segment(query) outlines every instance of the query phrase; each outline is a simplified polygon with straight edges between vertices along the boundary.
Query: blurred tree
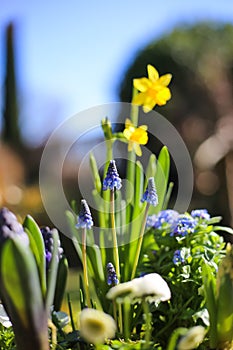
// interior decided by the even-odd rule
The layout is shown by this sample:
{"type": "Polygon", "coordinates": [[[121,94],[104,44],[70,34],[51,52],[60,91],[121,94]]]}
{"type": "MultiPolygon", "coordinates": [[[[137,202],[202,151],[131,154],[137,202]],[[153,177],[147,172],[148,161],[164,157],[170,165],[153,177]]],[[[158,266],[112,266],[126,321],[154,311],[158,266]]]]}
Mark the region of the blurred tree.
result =
{"type": "Polygon", "coordinates": [[[5,68],[5,83],[4,87],[3,118],[3,125],[2,138],[4,142],[18,150],[22,147],[22,141],[20,133],[18,118],[17,88],[16,80],[15,67],[14,39],[14,27],[11,22],[7,27],[5,36],[6,46],[5,53],[6,51],[5,68]]]}
{"type": "Polygon", "coordinates": [[[149,62],[158,69],[160,74],[172,73],[173,77],[171,86],[172,100],[164,107],[156,110],[173,123],[183,138],[193,158],[195,154],[195,185],[193,199],[190,207],[206,207],[213,214],[220,214],[224,216],[225,223],[230,223],[233,216],[233,112],[233,90],[232,86],[233,80],[233,26],[210,23],[202,23],[191,27],[181,27],[176,29],[170,34],[151,43],[139,53],[124,76],[120,91],[120,99],[127,102],[131,101],[131,94],[132,78],[146,76],[146,67],[149,62]],[[212,141],[210,148],[208,143],[203,157],[203,149],[200,150],[208,139],[215,137],[215,145],[212,141]]]}

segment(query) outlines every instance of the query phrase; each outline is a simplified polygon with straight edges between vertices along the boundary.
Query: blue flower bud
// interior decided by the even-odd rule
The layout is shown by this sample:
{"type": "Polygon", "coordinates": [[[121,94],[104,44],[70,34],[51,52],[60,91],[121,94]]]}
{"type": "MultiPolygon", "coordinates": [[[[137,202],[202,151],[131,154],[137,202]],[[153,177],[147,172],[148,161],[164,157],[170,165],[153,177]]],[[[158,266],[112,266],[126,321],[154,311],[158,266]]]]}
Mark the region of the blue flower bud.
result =
{"type": "Polygon", "coordinates": [[[103,190],[107,190],[108,189],[112,190],[116,189],[118,190],[122,187],[121,180],[118,173],[115,162],[115,160],[111,160],[109,164],[106,176],[103,182],[103,190]]]}
{"type": "Polygon", "coordinates": [[[156,206],[157,206],[158,202],[158,198],[155,186],[154,179],[155,178],[151,177],[148,180],[148,184],[146,190],[143,195],[141,202],[145,202],[145,201],[151,205],[156,206]]]}
{"type": "Polygon", "coordinates": [[[109,286],[113,286],[118,284],[119,282],[119,281],[116,274],[115,269],[112,263],[110,261],[107,265],[107,283],[109,286]]]}
{"type": "MultiPolygon", "coordinates": [[[[54,241],[53,240],[53,231],[48,227],[44,227],[40,228],[42,236],[44,241],[45,249],[46,265],[46,269],[50,268],[49,267],[50,262],[52,258],[53,246],[54,241]]],[[[60,260],[62,258],[63,254],[63,249],[60,245],[60,241],[58,241],[59,246],[58,247],[58,260],[60,260]]]]}
{"type": "Polygon", "coordinates": [[[90,210],[88,205],[86,201],[87,200],[82,199],[81,202],[81,207],[80,212],[78,216],[78,221],[76,225],[76,228],[85,228],[89,229],[93,226],[93,222],[90,210]]]}
{"type": "Polygon", "coordinates": [[[0,244],[4,243],[7,239],[11,239],[15,237],[16,237],[20,238],[25,245],[29,245],[29,239],[27,235],[24,231],[23,227],[17,220],[16,216],[10,211],[6,208],[2,208],[0,211],[0,244]]]}

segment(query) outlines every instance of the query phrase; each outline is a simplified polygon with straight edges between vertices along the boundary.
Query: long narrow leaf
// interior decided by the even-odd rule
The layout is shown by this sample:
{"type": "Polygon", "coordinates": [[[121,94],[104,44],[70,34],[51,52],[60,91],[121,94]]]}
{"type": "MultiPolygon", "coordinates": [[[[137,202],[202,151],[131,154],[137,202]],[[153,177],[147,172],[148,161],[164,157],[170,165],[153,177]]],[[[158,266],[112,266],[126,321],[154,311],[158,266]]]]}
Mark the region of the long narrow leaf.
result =
{"type": "Polygon", "coordinates": [[[169,179],[170,163],[170,158],[168,150],[166,146],[164,146],[161,150],[158,157],[156,173],[155,178],[155,182],[157,190],[158,198],[158,204],[156,208],[152,208],[149,213],[153,212],[159,212],[163,207],[164,202],[167,191],[168,179],[169,179]]]}
{"type": "Polygon", "coordinates": [[[43,296],[44,298],[46,294],[46,281],[45,260],[45,250],[43,238],[39,227],[33,218],[29,215],[27,215],[24,221],[23,225],[24,229],[28,235],[30,242],[30,246],[31,250],[33,253],[36,261],[41,283],[41,288],[43,296]]]}

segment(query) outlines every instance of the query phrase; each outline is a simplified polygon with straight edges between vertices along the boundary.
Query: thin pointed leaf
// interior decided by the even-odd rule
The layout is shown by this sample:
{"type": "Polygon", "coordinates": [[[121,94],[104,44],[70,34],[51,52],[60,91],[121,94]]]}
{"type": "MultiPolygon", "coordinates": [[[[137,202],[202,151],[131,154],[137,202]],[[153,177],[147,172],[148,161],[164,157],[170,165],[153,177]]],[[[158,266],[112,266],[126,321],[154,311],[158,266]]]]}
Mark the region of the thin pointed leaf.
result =
{"type": "Polygon", "coordinates": [[[156,173],[155,178],[155,183],[157,191],[158,197],[158,204],[155,208],[151,207],[149,214],[152,213],[156,213],[160,211],[163,207],[164,202],[167,190],[168,181],[169,177],[170,165],[170,158],[168,150],[166,146],[164,146],[161,150],[158,157],[156,173]]]}
{"type": "Polygon", "coordinates": [[[48,274],[47,294],[46,297],[46,307],[48,312],[53,304],[55,293],[56,283],[57,279],[58,263],[58,254],[59,238],[58,233],[56,229],[51,230],[53,237],[53,247],[52,256],[49,267],[48,274]]]}
{"type": "Polygon", "coordinates": [[[30,243],[30,247],[32,252],[34,255],[37,265],[40,277],[42,294],[44,298],[46,294],[46,281],[45,260],[45,248],[43,238],[39,227],[33,218],[29,215],[27,215],[24,221],[23,226],[25,231],[28,235],[30,243]]]}

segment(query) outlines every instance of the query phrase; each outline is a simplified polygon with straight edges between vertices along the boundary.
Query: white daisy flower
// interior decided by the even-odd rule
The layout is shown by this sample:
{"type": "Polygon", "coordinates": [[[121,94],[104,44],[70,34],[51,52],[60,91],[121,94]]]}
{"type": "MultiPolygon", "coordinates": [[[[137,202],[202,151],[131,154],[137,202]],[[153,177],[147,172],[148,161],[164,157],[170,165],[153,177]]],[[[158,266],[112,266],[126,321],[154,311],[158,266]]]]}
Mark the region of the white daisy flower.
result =
{"type": "Polygon", "coordinates": [[[8,328],[12,326],[12,324],[2,304],[0,304],[0,322],[4,327],[8,328]]]}
{"type": "Polygon", "coordinates": [[[82,337],[88,342],[94,344],[99,344],[103,343],[107,339],[115,337],[116,328],[116,324],[113,318],[109,315],[101,311],[93,309],[87,308],[81,311],[80,316],[80,332],[82,337]]]}
{"type": "Polygon", "coordinates": [[[196,349],[198,346],[203,340],[206,332],[204,327],[200,326],[196,326],[191,328],[190,328],[186,334],[186,335],[183,336],[179,342],[177,348],[179,350],[187,350],[196,349]]]}
{"type": "Polygon", "coordinates": [[[124,298],[126,297],[130,298],[132,302],[141,301],[144,297],[147,302],[153,303],[157,303],[161,301],[165,301],[171,299],[171,293],[169,288],[166,282],[160,275],[156,273],[152,273],[139,278],[136,278],[131,281],[119,284],[111,288],[107,294],[107,298],[112,299],[117,299],[118,302],[123,302],[124,298]]]}

